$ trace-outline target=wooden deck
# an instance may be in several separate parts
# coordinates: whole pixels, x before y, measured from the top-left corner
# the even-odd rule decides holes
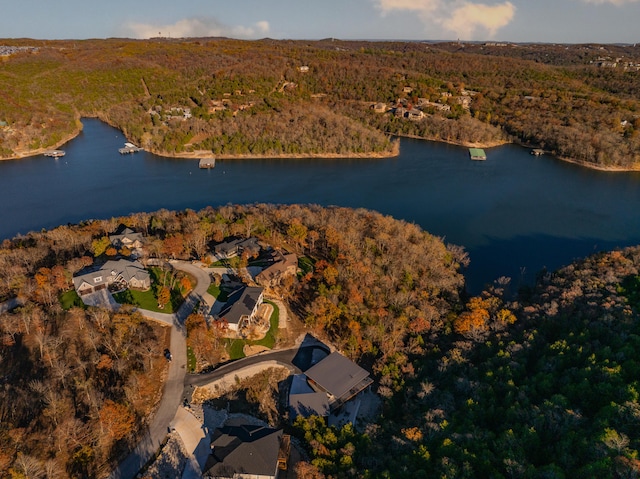
[[[199,168],[202,169],[210,169],[215,167],[215,158],[204,158],[199,160]]]
[[[66,152],[62,150],[50,150],[43,152],[44,156],[50,157],[57,158],[65,156]]]
[[[143,148],[138,147],[135,145],[129,142],[125,143],[124,147],[118,150],[120,154],[130,154],[135,153],[139,151],[143,151]]]

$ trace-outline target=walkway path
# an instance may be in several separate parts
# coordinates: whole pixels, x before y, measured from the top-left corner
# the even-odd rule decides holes
[[[279,314],[279,321],[278,328],[283,329],[287,328],[288,320],[288,313],[287,309],[285,305],[281,300],[269,297],[268,300],[272,302],[278,306]]]

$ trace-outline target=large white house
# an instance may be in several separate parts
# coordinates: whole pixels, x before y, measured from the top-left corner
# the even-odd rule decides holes
[[[108,261],[98,269],[94,269],[74,277],[73,280],[76,292],[81,296],[105,289],[112,284],[117,284],[124,288],[128,288],[144,290],[149,289],[151,285],[151,281],[149,273],[140,262],[121,259],[117,260]]]

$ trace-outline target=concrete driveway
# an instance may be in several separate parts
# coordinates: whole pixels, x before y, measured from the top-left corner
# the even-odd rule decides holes
[[[191,469],[195,469],[194,458],[199,464],[209,453],[209,438],[199,421],[180,405],[185,393],[185,383],[191,389],[230,377],[240,371],[256,373],[265,367],[276,366],[286,367],[293,374],[301,372],[294,364],[294,358],[299,350],[299,345],[290,349],[267,352],[245,358],[219,367],[209,373],[190,376],[186,375],[186,330],[183,323],[197,303],[203,299],[210,284],[209,269],[200,265],[176,261],[169,263],[175,268],[188,273],[197,279],[197,283],[194,289],[176,314],[159,313],[143,310],[138,310],[146,317],[172,326],[170,350],[173,356],[160,405],[138,445],[110,476],[112,479],[134,478],[159,449],[171,426],[177,430],[191,455]],[[281,302],[276,301],[281,311],[286,311],[286,307]]]
[[[183,323],[195,306],[202,298],[210,284],[210,278],[208,272],[197,266],[186,262],[171,262],[172,266],[179,270],[187,272],[196,278],[197,284],[179,309],[175,314],[160,313],[139,309],[142,315],[148,318],[165,323],[171,327],[170,351],[173,357],[169,369],[160,404],[148,427],[144,432],[141,440],[136,447],[109,476],[114,479],[134,478],[145,464],[156,454],[168,433],[170,425],[178,413],[183,394],[186,372],[186,330]]]

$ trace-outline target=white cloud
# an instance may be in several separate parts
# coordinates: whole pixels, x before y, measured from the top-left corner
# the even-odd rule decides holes
[[[467,34],[458,36],[472,37],[477,28],[486,30],[489,36],[492,37],[496,34],[497,30],[509,24],[513,18],[515,13],[515,7],[509,1],[505,3],[493,6],[482,4],[467,3],[455,9],[452,13],[450,17],[442,20],[442,25],[449,30],[458,33],[463,32]]]
[[[170,37],[176,38],[189,37],[210,37],[223,36],[237,38],[254,38],[263,36],[269,32],[270,27],[268,21],[262,21],[258,22],[252,26],[228,26],[221,23],[216,18],[206,17],[181,19],[173,24],[158,24],[130,23],[125,27],[127,34],[135,38]]]
[[[421,12],[426,12],[433,11],[439,8],[442,1],[440,0],[377,0],[378,6],[385,14],[397,10],[403,10]]]
[[[438,25],[451,32],[455,33],[459,38],[472,39],[480,29],[480,35],[493,37],[499,29],[509,24],[514,17],[516,8],[509,0],[496,4],[476,3],[465,0],[373,0],[384,16],[393,12],[413,12],[418,16],[427,29],[431,26]],[[640,1],[640,0],[585,0],[589,1]]]

